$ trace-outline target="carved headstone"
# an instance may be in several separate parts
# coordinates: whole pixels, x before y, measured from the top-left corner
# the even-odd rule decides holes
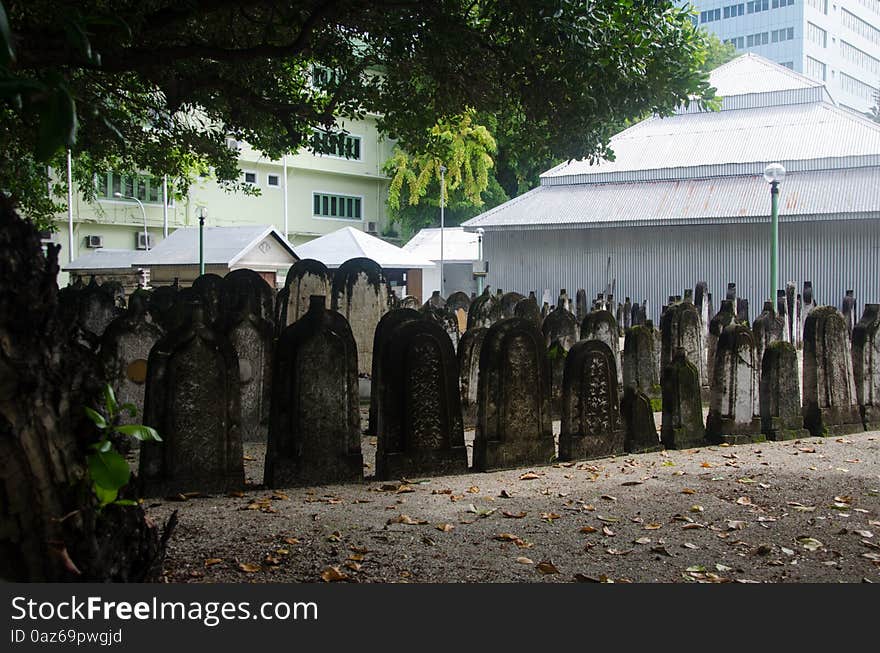
[[[842,311],[841,311],[847,326],[848,332],[851,335],[853,327],[854,327],[857,319],[856,308],[856,303],[853,289],[848,289],[842,302]]]
[[[153,346],[163,335],[161,329],[154,323],[146,310],[146,306],[148,294],[144,291],[135,291],[131,296],[127,312],[112,322],[105,331],[101,341],[100,353],[106,377],[113,389],[120,405],[130,403],[136,407],[138,415],[132,416],[124,410],[121,416],[122,423],[141,423],[144,409],[144,395],[149,353]]]
[[[75,295],[76,318],[89,347],[96,350],[105,331],[111,322],[122,314],[117,302],[117,288],[111,284],[97,284],[93,276],[88,285]]]
[[[446,304],[447,309],[455,315],[458,322],[459,333],[462,334],[467,330],[467,316],[471,301],[471,298],[464,292],[459,291],[451,294],[447,299]]]
[[[534,323],[536,328],[540,329],[542,325],[542,319],[540,311],[533,293],[530,297],[523,299],[517,303],[514,312],[514,317],[521,317]]]
[[[589,313],[582,322],[580,328],[580,340],[598,340],[607,344],[614,357],[619,386],[623,384],[621,358],[620,353],[618,324],[610,310],[597,310]]]
[[[562,416],[559,440],[559,459],[565,461],[595,458],[616,455],[624,452],[624,434],[621,424],[615,356],[606,343],[598,340],[584,340],[573,346],[566,357],[562,398]]]
[[[652,398],[660,398],[661,394],[658,360],[655,349],[655,338],[653,326],[638,325],[626,330],[623,358],[623,387],[633,387]]]
[[[497,323],[490,328],[481,346],[478,388],[478,414],[474,446],[474,469],[480,471],[544,464],[549,463],[555,452],[549,404],[549,372],[543,338],[533,324],[521,318],[510,318]]]
[[[201,275],[194,280],[191,289],[198,297],[203,309],[206,324],[216,330],[222,330],[225,326],[226,313],[224,299],[224,279],[218,275],[209,273]]]
[[[466,473],[467,469],[467,454],[464,441],[460,397],[458,385],[459,377],[457,361],[447,334],[435,322],[421,320],[401,322],[389,335],[393,345],[382,348],[380,366],[382,370],[378,386],[373,391],[378,395],[376,473],[376,479],[408,478],[423,475]]]
[[[621,402],[621,414],[625,432],[624,439],[624,450],[628,453],[645,453],[662,450],[663,448],[656,427],[650,398],[644,393],[631,386],[625,388]]]
[[[671,361],[663,369],[661,381],[662,391],[662,413],[661,440],[666,449],[682,449],[706,445],[701,402],[699,373],[695,365],[690,361],[682,347],[674,351]]]
[[[148,358],[144,419],[144,423],[155,428],[163,442],[145,442],[141,445],[139,478],[144,496],[159,496],[193,491],[206,492],[225,492],[242,488],[244,481],[240,420],[239,364],[234,349],[226,337],[206,326],[202,308],[197,303],[190,312],[191,318],[183,327],[166,335],[155,344]]]
[[[880,430],[880,332],[880,304],[866,304],[862,317],[854,328],[852,335],[853,368],[857,399],[865,430]]]
[[[561,290],[556,303],[557,308],[563,308],[569,312],[573,313],[570,299],[565,288]]]
[[[514,317],[515,315],[515,306],[525,297],[517,292],[509,292],[500,297],[501,305],[501,314],[503,318]]]
[[[710,319],[708,342],[706,347],[707,351],[707,375],[710,379],[714,373],[714,359],[718,341],[725,327],[733,323],[735,318],[733,304],[732,300],[723,300],[719,311]]]
[[[623,305],[623,324],[624,330],[628,329],[633,326],[632,321],[632,303],[630,297],[625,297],[625,301]],[[582,322],[583,318],[580,318]]]
[[[797,352],[792,344],[778,339],[766,347],[762,360],[760,386],[760,410],[763,434],[770,440],[785,440],[809,437],[809,432],[803,428],[803,418],[800,401]]]
[[[464,423],[465,427],[472,427],[476,424],[477,412],[478,386],[480,355],[482,344],[488,329],[481,327],[467,330],[460,341],[457,353],[460,378],[461,403]]]
[[[177,295],[179,290],[177,286],[171,285],[157,287],[152,290],[150,296],[150,300],[148,304],[148,311],[154,321],[163,331],[167,332],[173,328],[173,321],[172,316],[177,299]]]
[[[771,302],[765,302],[764,309],[761,314],[754,322],[752,326],[752,330],[755,343],[756,355],[756,360],[761,362],[765,350],[771,343],[786,339],[785,338],[786,323],[773,311]]]
[[[399,308],[407,308],[417,310],[421,307],[421,303],[417,297],[409,295],[407,295],[400,300],[400,304]]]
[[[379,396],[374,389],[376,384],[381,383],[381,377],[383,370],[380,362],[383,350],[387,347],[394,346],[391,335],[399,325],[405,322],[422,320],[426,318],[422,312],[407,308],[390,309],[380,320],[375,329],[372,350],[374,354],[371,371],[371,385],[370,402],[367,434],[376,435]]]
[[[313,259],[302,259],[293,264],[289,269],[285,281],[284,288],[280,291],[276,300],[278,316],[276,322],[276,327],[279,332],[285,327],[293,323],[307,312],[310,302],[310,296],[323,296],[330,299],[333,273],[321,262]]]
[[[796,284],[790,281],[786,283],[785,293],[786,303],[786,315],[788,331],[787,336],[788,342],[796,343],[799,339],[799,324],[796,319]]]
[[[585,289],[581,288],[576,291],[576,299],[575,303],[576,307],[576,312],[575,316],[578,323],[581,323],[586,316],[589,310],[586,293]]]
[[[345,318],[337,312],[326,309],[326,298],[315,295],[306,314],[282,331],[276,350],[271,416],[264,479],[267,487],[282,487],[360,481],[363,477],[359,408],[357,348],[353,334]]]
[[[701,336],[702,328],[699,314],[695,306],[690,301],[672,304],[661,317],[661,369],[670,362],[674,351],[678,348],[682,348],[685,352],[688,359],[698,370],[701,385],[708,386],[708,374],[702,367],[703,361]]]
[[[421,312],[427,320],[434,322],[443,328],[456,350],[458,346],[460,338],[459,324],[457,316],[447,309],[446,303],[439,296],[437,292],[437,297],[429,300],[422,306]]]
[[[738,300],[737,307],[737,321],[744,324],[750,324],[749,301],[746,297]]]
[[[391,295],[383,269],[374,261],[367,258],[355,258],[345,262],[335,271],[333,279],[331,308],[341,314],[347,321],[357,344],[357,352],[358,372],[363,375],[370,374],[372,367],[372,348],[374,333],[379,320],[390,308]]]
[[[706,438],[714,443],[743,444],[763,439],[759,414],[758,366],[753,336],[749,328],[742,324],[732,324],[725,328],[718,342],[710,387],[710,407],[706,424]]]
[[[261,276],[256,271],[249,269],[237,269],[228,273],[223,279],[223,310],[228,314],[236,314],[248,310],[256,311],[260,317],[274,326],[275,314],[275,289]]]
[[[481,295],[472,302],[468,310],[468,317],[467,326],[468,330],[481,327],[488,328],[501,319],[501,308],[500,301],[490,292],[487,286]]]
[[[822,306],[812,310],[806,319],[804,331],[803,378],[803,401],[804,425],[813,436],[846,434],[864,430],[858,407],[848,333],[845,318],[832,306]]]
[[[777,292],[775,316],[782,322],[783,328],[783,334],[781,339],[790,341],[790,326],[787,299],[784,290],[778,290]],[[773,310],[772,302],[766,302],[762,310],[762,314],[769,309]],[[762,317],[759,315],[756,321]]]
[[[566,354],[578,340],[578,326],[573,314],[566,310],[558,308],[548,314],[541,326],[547,353],[548,362],[550,367],[550,399],[552,416],[557,417],[561,415],[562,405],[562,391]]]

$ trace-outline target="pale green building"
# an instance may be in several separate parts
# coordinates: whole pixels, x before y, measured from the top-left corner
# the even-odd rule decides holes
[[[339,122],[348,133],[344,152],[340,146],[336,154],[315,154],[305,151],[290,155],[281,160],[270,160],[244,143],[228,140],[229,146],[238,149],[243,182],[254,185],[260,195],[225,192],[211,176],[196,180],[183,200],[169,200],[166,207],[163,203],[163,180],[144,175],[134,178],[122,176],[110,171],[96,179],[99,198],[91,203],[75,192],[72,204],[73,239],[71,248],[68,213],[59,214],[51,241],[62,246],[60,261],[62,267],[77,258],[98,248],[137,250],[146,250],[144,221],[151,248],[176,228],[198,226],[199,209],[204,206],[207,226],[265,225],[276,227],[294,246],[349,225],[379,235],[387,225],[386,198],[389,179],[382,173],[382,165],[390,156],[393,143],[378,133],[374,115],[361,120]],[[61,272],[58,285],[66,285],[68,274]]]

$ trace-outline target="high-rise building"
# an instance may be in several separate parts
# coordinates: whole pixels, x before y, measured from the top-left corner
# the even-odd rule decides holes
[[[739,52],[754,52],[823,83],[840,106],[864,113],[877,104],[877,93],[880,86],[880,0],[744,0],[740,2],[729,0],[692,0],[695,24],[717,35],[722,41],[732,43]]]

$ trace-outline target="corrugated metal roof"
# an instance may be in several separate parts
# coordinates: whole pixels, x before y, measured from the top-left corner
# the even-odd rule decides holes
[[[204,232],[204,260],[206,265],[233,265],[252,248],[271,234],[291,255],[295,256],[293,248],[283,235],[273,227],[264,225],[217,227],[205,227]],[[149,266],[170,265],[190,265],[199,263],[199,228],[178,228],[146,254],[141,264]]]
[[[820,87],[824,84],[753,53],[747,53],[714,69],[710,74],[710,84],[716,88],[717,95],[724,97],[792,89],[804,89]]]
[[[621,225],[671,224],[745,222],[764,221],[768,219],[770,205],[769,186],[760,175],[650,182],[541,186],[466,222],[465,227],[471,230],[481,227],[488,229],[528,229],[602,227]],[[880,167],[790,173],[780,185],[780,221],[877,217],[880,212]]]
[[[125,269],[142,266],[144,257],[148,254],[143,250],[128,250],[120,249],[100,248],[79,257],[73,261],[62,267],[62,271],[93,270]]]
[[[353,227],[345,227],[298,246],[294,251],[302,259],[308,258],[319,260],[329,268],[338,267],[347,260],[360,257],[370,258],[384,268],[410,269],[415,268],[433,268],[435,263],[425,258],[413,254]]]
[[[542,184],[598,183],[657,178],[650,170],[677,170],[663,176],[681,178],[707,175],[705,170],[693,170],[698,167],[751,163],[766,164],[773,161],[791,161],[873,155],[880,155],[880,125],[826,102],[672,116],[665,118],[650,118],[618,134],[610,142],[617,159],[592,165],[587,161],[574,161],[558,166],[542,175]],[[737,174],[736,170],[720,170],[715,174]]]
[[[443,257],[445,262],[470,262],[478,259],[479,255],[478,237],[476,233],[467,232],[461,227],[443,228]],[[437,228],[421,229],[409,242],[404,245],[403,249],[417,256],[434,261],[440,261],[440,244],[441,230]]]

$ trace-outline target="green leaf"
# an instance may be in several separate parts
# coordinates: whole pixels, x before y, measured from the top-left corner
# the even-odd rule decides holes
[[[131,473],[127,461],[118,453],[114,451],[108,452],[98,452],[87,456],[89,471],[92,479],[95,484],[105,490],[117,490],[126,485],[129,481]]]
[[[141,441],[152,441],[161,442],[162,440],[156,430],[151,427],[139,424],[130,424],[117,427],[117,431],[125,435],[131,436]]]
[[[67,87],[59,85],[45,101],[38,104],[39,123],[36,148],[36,156],[41,161],[47,161],[62,147],[71,148],[76,142],[76,136],[78,125],[75,102]]]
[[[101,441],[91,444],[90,447],[92,450],[104,453],[110,451],[112,447],[112,443],[108,440],[101,440]]]
[[[129,402],[123,404],[119,407],[120,411],[124,411],[128,412],[129,416],[133,417],[137,415],[137,408],[134,404]]]
[[[15,53],[13,48],[11,31],[6,12],[2,2],[0,2],[0,64],[5,66],[11,63],[15,60]]]
[[[120,499],[120,500],[113,501],[114,505],[125,506],[134,506],[139,505],[137,501],[129,499]]]
[[[106,419],[98,412],[88,407],[85,407],[84,410],[86,414],[91,420],[99,429],[106,429],[108,426]]]
[[[110,384],[105,384],[103,390],[104,400],[108,415],[113,416],[117,414],[119,410],[118,402],[117,401],[114,390]]]
[[[97,484],[93,484],[95,494],[100,503],[101,507],[105,506],[115,501],[119,491],[115,489],[109,489],[103,488]]]

